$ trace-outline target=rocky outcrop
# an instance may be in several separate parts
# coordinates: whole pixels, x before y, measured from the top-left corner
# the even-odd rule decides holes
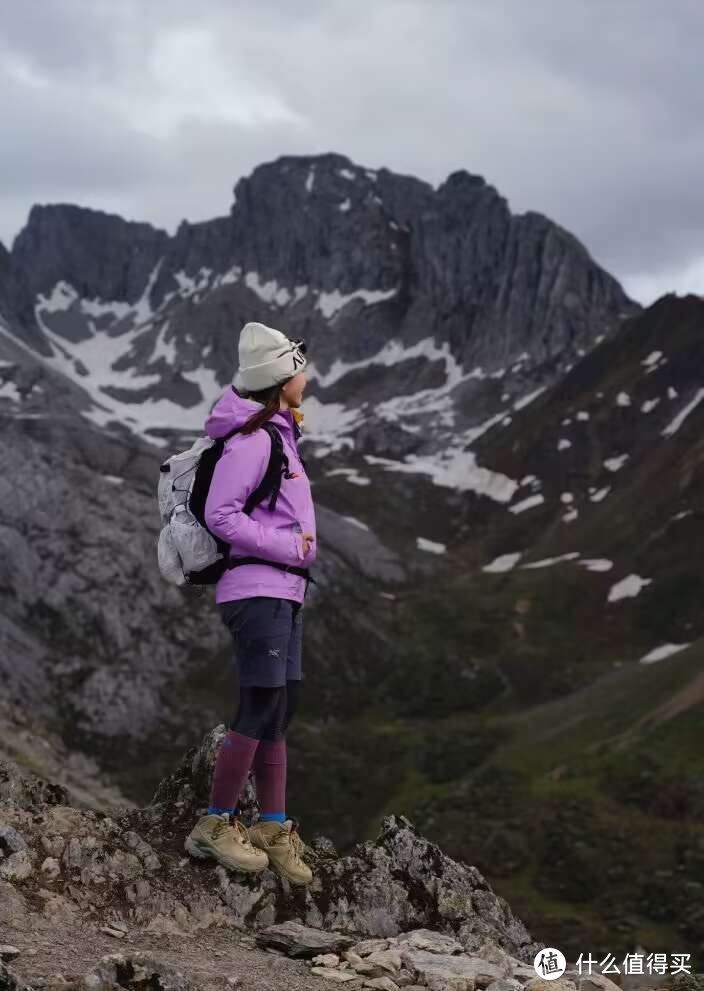
[[[4,596],[0,620],[0,673],[4,697],[59,731],[74,750],[111,751],[116,740],[123,740],[128,750],[151,734],[156,721],[170,715],[162,709],[161,690],[167,677],[173,693],[175,680],[227,644],[213,620],[211,612],[200,608],[162,580],[155,563],[158,516],[155,510],[157,459],[142,445],[127,444],[83,424],[46,376],[31,406],[36,412],[54,410],[45,418],[3,421],[2,524],[0,528],[0,590]]]
[[[536,952],[526,928],[512,914],[505,900],[495,894],[484,877],[473,867],[452,860],[419,833],[405,816],[387,816],[375,841],[358,844],[349,856],[339,857],[331,841],[322,835],[311,838],[307,850],[316,880],[303,891],[290,891],[287,883],[271,885],[265,876],[244,886],[239,881],[232,881],[224,870],[216,869],[221,899],[246,923],[254,926],[278,922],[294,913],[299,920],[316,928],[372,936],[388,936],[410,927],[439,928],[455,934],[466,948],[474,948],[487,937],[515,953],[530,956]],[[185,834],[196,817],[205,811],[214,757],[225,727],[220,726],[206,737],[200,747],[189,752],[179,768],[161,784],[149,806],[131,813],[127,820],[153,844],[158,841],[176,853]],[[256,804],[251,783],[239,803],[244,815],[256,817]]]
[[[33,299],[39,294],[49,294],[59,281],[68,282],[82,297],[135,302],[141,297],[152,272],[167,246],[169,234],[148,224],[125,221],[118,215],[69,204],[33,205],[26,225],[16,237],[11,256],[18,269],[24,273],[27,288]]]
[[[7,328],[11,328],[16,336],[28,342],[36,353],[47,356],[51,353],[51,349],[36,323],[32,298],[25,273],[0,241],[0,335]]]
[[[403,816],[387,816],[375,841],[359,844],[350,856],[338,857],[329,838],[315,835],[303,854],[314,870],[314,883],[301,891],[268,870],[259,875],[241,875],[182,855],[183,830],[198,813],[222,729],[218,727],[190,752],[146,808],[107,815],[66,805],[64,793],[8,764],[5,768],[6,787],[0,795],[0,931],[7,942],[0,946],[0,990],[14,991],[54,987],[79,991],[110,991],[151,988],[160,991],[211,991],[222,987],[272,991],[275,986],[304,991],[320,981],[379,991],[549,991],[616,991],[616,986],[594,966],[590,975],[571,962],[559,981],[544,982],[533,962],[545,944],[536,942],[474,867],[448,858]],[[250,790],[242,807],[255,819],[258,807]],[[105,952],[110,943],[120,942],[119,952]],[[45,959],[52,977],[42,970]]]
[[[200,811],[222,727],[217,728],[185,760],[146,808],[107,815],[66,805],[65,793],[5,765],[5,784],[0,800],[0,923],[13,938],[30,926],[40,934],[53,925],[71,926],[89,918],[101,932],[118,939],[137,932],[154,935],[192,934],[216,927],[257,934],[257,945],[276,949],[296,958],[349,951],[348,964],[362,977],[374,979],[399,971],[401,958],[416,981],[432,970],[422,954],[431,951],[472,956],[489,941],[526,965],[540,946],[476,869],[447,857],[403,816],[387,816],[376,840],[358,845],[350,856],[339,857],[328,837],[313,836],[304,853],[314,872],[314,883],[301,891],[269,871],[254,876],[231,874],[218,865],[191,862],[182,852],[183,835]],[[250,791],[244,806],[256,818],[256,804]],[[400,950],[413,951],[412,958],[399,957]],[[413,939],[400,935],[422,929]]]

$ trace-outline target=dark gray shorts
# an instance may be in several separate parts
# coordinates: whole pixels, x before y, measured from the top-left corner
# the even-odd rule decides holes
[[[287,680],[303,680],[302,657],[303,604],[284,598],[264,596],[256,596],[219,603],[218,607],[223,623],[228,627],[234,643],[234,661],[241,686],[277,687],[285,685]]]

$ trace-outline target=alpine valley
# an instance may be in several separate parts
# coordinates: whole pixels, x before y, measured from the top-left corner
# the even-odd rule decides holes
[[[457,170],[438,186],[332,154],[279,157],[238,180],[228,215],[168,232],[73,204],[35,205],[9,251],[0,244],[0,684],[0,756],[48,775],[98,810],[116,799],[144,804],[186,751],[231,714],[230,643],[211,596],[189,597],[160,578],[156,560],[158,464],[202,435],[204,418],[233,378],[240,327],[254,319],[306,340],[308,360],[301,447],[313,483],[319,547],[306,604],[305,693],[289,735],[289,804],[307,834],[323,831],[342,852],[377,836],[385,816],[405,815],[449,856],[478,868],[538,938],[566,953],[686,952],[704,966],[704,586],[704,298],[665,295],[646,310],[636,304],[572,234],[539,213],[512,214],[505,199],[481,177]],[[65,756],[45,767],[43,735]]]

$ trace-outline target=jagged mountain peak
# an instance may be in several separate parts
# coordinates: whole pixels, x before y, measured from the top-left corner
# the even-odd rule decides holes
[[[49,294],[60,281],[68,282],[81,297],[123,300],[132,303],[139,299],[153,266],[164,251],[169,238],[168,233],[147,223],[123,220],[119,215],[81,206],[61,203],[32,206],[27,223],[14,240],[12,251],[13,263],[24,273],[30,295]]]
[[[235,201],[228,215],[193,224],[184,219],[174,234],[99,211],[62,204],[34,207],[12,250],[12,263],[22,277],[4,286],[10,310],[31,315],[24,325],[9,323],[36,350],[52,352],[54,366],[82,384],[103,408],[95,412],[100,424],[115,418],[164,442],[173,429],[198,430],[220,387],[231,380],[236,360],[236,329],[254,318],[308,340],[310,349],[309,425],[320,425],[321,452],[335,442],[343,401],[345,429],[361,426],[379,411],[392,451],[407,450],[414,428],[428,449],[441,443],[451,425],[461,432],[478,424],[496,406],[495,399],[467,402],[488,387],[468,380],[477,367],[483,376],[504,374],[525,353],[551,382],[577,354],[617,326],[622,314],[637,309],[614,279],[594,264],[581,244],[541,214],[512,215],[505,199],[482,177],[458,168],[436,190],[428,182],[383,168],[370,169],[341,154],[285,155],[260,165],[235,185]],[[429,388],[438,392],[436,401],[456,409],[416,422],[417,406],[399,427],[395,396]]]
[[[489,185],[483,177],[477,174],[473,174],[465,169],[458,169],[449,174],[445,180],[437,186],[437,193],[449,192],[454,194],[475,195],[482,192],[489,192],[495,196],[499,195],[495,187]]]
[[[78,230],[83,237],[93,232],[104,234],[107,228],[113,236],[121,236],[125,238],[152,236],[167,238],[169,234],[164,230],[144,221],[128,220],[116,213],[92,207],[65,202],[36,204],[31,207],[26,224],[14,239],[12,254],[21,259],[28,246],[28,241],[38,233],[53,232],[57,229]]]
[[[313,202],[319,207],[329,206],[334,209],[350,195],[353,199],[353,206],[357,207],[365,197],[371,200],[393,195],[395,190],[396,197],[407,196],[412,191],[413,196],[433,196],[432,184],[413,176],[401,174],[384,167],[373,168],[357,163],[345,155],[333,152],[314,155],[285,155],[257,166],[250,174],[239,179],[234,188],[235,198],[231,212],[236,213],[239,205],[251,195],[279,193],[283,197],[291,197],[298,202]]]
[[[237,184],[253,180],[258,181],[263,178],[305,175],[312,168],[319,174],[335,174],[342,170],[348,175],[342,176],[350,181],[356,178],[366,178],[369,182],[376,176],[377,170],[363,166],[342,153],[330,152],[307,155],[282,155],[270,161],[261,163],[254,168],[248,177],[242,177]]]

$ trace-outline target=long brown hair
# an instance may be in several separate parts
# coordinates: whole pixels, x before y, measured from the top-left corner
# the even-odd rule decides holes
[[[246,392],[237,390],[239,395],[245,398],[250,398],[264,404],[264,408],[256,412],[240,429],[239,433],[248,434],[253,432],[280,410],[280,397],[281,389],[285,382],[281,382],[262,390]]]

